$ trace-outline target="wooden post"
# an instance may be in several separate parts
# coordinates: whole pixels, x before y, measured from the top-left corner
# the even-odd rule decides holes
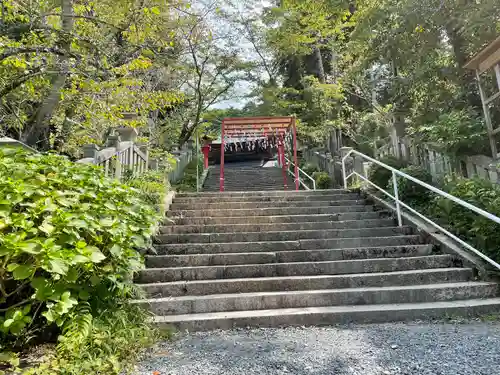
[[[294,156],[293,154],[294,159],[295,169],[295,183],[296,191],[298,191],[300,186],[299,181],[299,172],[298,168],[297,151],[297,139],[296,124],[296,120],[294,116],[292,120],[293,142],[293,149]]]
[[[486,102],[487,100],[483,87],[481,83],[480,75],[478,70],[476,70],[476,75],[480,96],[481,98],[487,131],[489,137],[492,154],[493,159],[496,159],[498,152],[496,144],[495,137],[493,133],[493,125],[490,114],[488,106]]]
[[[223,119],[221,126],[221,150],[220,171],[220,192],[224,192],[224,159],[225,133],[225,122]]]

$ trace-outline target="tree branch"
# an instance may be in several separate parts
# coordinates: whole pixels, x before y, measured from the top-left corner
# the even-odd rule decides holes
[[[77,59],[81,59],[81,56],[75,54],[60,48],[56,47],[49,47],[36,46],[32,47],[6,48],[0,55],[0,61],[12,56],[20,54],[36,53],[38,54],[45,53],[49,53],[54,54],[60,56],[68,57],[72,57]]]
[[[16,77],[13,81],[8,84],[1,90],[0,91],[0,98],[1,98],[17,88],[18,87],[32,78],[44,74],[44,72],[39,69],[37,71],[33,72],[20,76]]]

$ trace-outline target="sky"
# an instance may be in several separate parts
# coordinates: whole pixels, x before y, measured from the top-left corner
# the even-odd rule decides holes
[[[251,99],[244,98],[243,96],[248,95],[255,86],[250,82],[238,82],[235,89],[236,98],[220,102],[211,107],[222,109],[233,107],[238,108],[243,108]],[[244,13],[248,12],[249,16],[254,17],[257,15],[261,14],[264,8],[271,6],[271,2],[268,0],[233,0],[234,5],[238,7],[240,11]],[[249,60],[257,60],[258,58],[252,45],[245,36],[237,33],[235,35],[239,43],[239,47],[242,51],[242,55]],[[222,30],[226,30],[232,26],[228,23],[224,25],[214,25],[214,27]],[[245,4],[252,4],[249,10],[245,8]],[[227,6],[224,9],[229,10]]]

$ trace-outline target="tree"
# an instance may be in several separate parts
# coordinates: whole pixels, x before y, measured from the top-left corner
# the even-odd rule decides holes
[[[179,113],[181,120],[178,145],[182,146],[191,136],[200,123],[203,113],[214,105],[229,98],[234,99],[236,95],[235,90],[239,82],[245,79],[252,65],[240,59],[240,51],[236,43],[235,37],[231,30],[226,30],[224,26],[228,21],[224,14],[219,7],[222,3],[218,1],[208,2],[202,2],[198,4],[197,9],[192,9],[180,31],[182,48],[181,56],[176,65],[177,74],[181,76],[179,89],[185,94],[186,111]]]
[[[268,26],[267,43],[275,49],[275,59],[281,63],[278,81],[282,81],[284,87],[295,90],[286,94],[289,100],[302,101],[311,75],[321,84],[337,84],[344,95],[333,99],[333,110],[328,110],[327,118],[320,116],[316,120],[325,122],[325,126],[340,126],[359,143],[367,142],[376,146],[387,141],[390,130],[395,126],[400,136],[412,129],[413,136],[438,141],[437,135],[447,134],[445,129],[429,132],[428,127],[445,127],[455,120],[454,128],[461,131],[455,136],[458,143],[470,136],[482,134],[481,107],[474,78],[462,65],[489,41],[493,40],[498,29],[500,11],[497,2],[490,0],[453,2],[438,0],[363,0],[355,2],[343,1],[306,1],[284,0],[267,12],[264,18]],[[454,142],[453,150],[464,149]],[[302,107],[310,112],[310,103]],[[446,118],[442,117],[443,111],[451,114]],[[427,129],[424,134],[417,129]]]
[[[30,1],[4,1],[4,10],[1,27],[4,32],[1,41],[0,53],[2,82],[0,87],[2,126],[3,132],[42,150],[57,147],[60,151],[75,153],[77,146],[86,142],[101,143],[109,129],[120,125],[137,126],[146,124],[150,112],[173,105],[182,100],[182,94],[169,87],[162,87],[161,83],[169,80],[166,64],[175,54],[176,29],[179,19],[175,18],[174,7],[183,7],[181,3],[152,0],[137,1],[133,0],[86,2],[76,2],[68,0],[58,2]]]

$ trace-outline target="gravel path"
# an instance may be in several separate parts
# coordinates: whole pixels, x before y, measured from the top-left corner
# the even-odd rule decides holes
[[[425,323],[369,325],[346,327],[265,329],[219,331],[187,335],[172,343],[162,344],[150,359],[141,364],[136,375],[152,375],[156,370],[162,375],[247,375],[282,374],[319,375],[455,375],[500,375],[500,323],[487,323],[475,322],[464,324]]]

